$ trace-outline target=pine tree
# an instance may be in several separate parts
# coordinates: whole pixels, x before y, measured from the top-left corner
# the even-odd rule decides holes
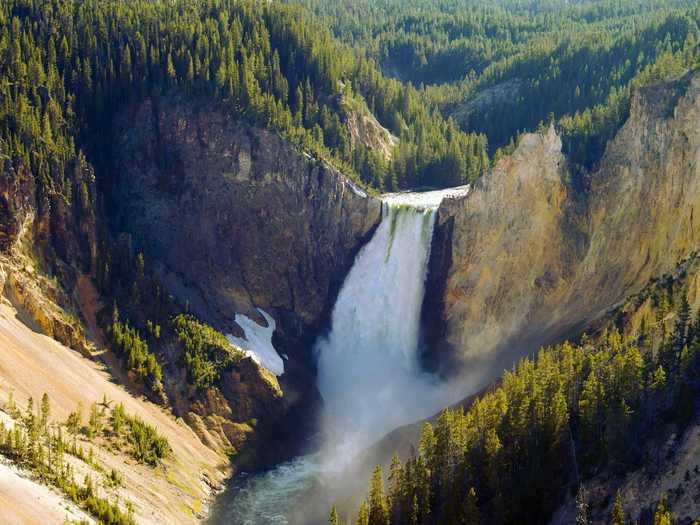
[[[417,525],[420,523],[420,519],[421,513],[418,501],[418,497],[414,494],[411,506],[411,509],[409,521],[409,525]]]
[[[465,525],[479,525],[480,521],[480,516],[477,501],[477,496],[474,487],[472,487],[467,491],[467,495],[464,499],[463,508],[460,524]]]
[[[671,525],[672,522],[670,512],[667,510],[666,497],[664,494],[660,500],[658,504],[657,509],[654,516],[654,525]]]
[[[175,85],[177,82],[177,76],[172,57],[172,55],[169,51],[167,55],[166,70],[166,77],[169,85]]]
[[[389,503],[391,514],[394,517],[399,516],[401,512],[401,506],[403,498],[403,468],[399,456],[395,453],[392,457],[389,476],[390,490]]]
[[[616,496],[611,515],[611,525],[625,525],[625,516],[624,511],[622,507],[621,495],[618,489]]]
[[[653,374],[651,383],[652,389],[656,391],[660,391],[664,389],[666,385],[666,374],[664,369],[660,364]]]
[[[45,431],[48,424],[49,419],[50,415],[50,402],[47,393],[44,393],[42,397],[41,404],[40,425]]]
[[[333,506],[330,513],[329,518],[329,525],[342,525],[342,524],[341,520],[340,520],[335,506]]]
[[[368,504],[365,500],[361,505],[358,514],[357,518],[354,525],[369,525],[369,508]]]
[[[68,417],[66,423],[67,428],[69,433],[75,436],[80,430],[82,422],[82,405],[79,401],[75,411],[71,412]]]
[[[114,408],[112,412],[111,418],[112,422],[112,429],[115,435],[119,436],[121,434],[126,418],[124,407],[122,403],[118,403]]]
[[[377,465],[374,470],[370,486],[369,499],[368,525],[389,525],[389,516],[388,507],[384,491],[383,473],[380,465]]]
[[[100,412],[96,403],[93,403],[91,406],[89,420],[89,431],[90,437],[92,437],[99,434],[102,428],[102,416]]]

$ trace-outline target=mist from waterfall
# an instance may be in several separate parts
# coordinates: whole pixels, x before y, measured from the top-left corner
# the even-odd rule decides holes
[[[324,401],[323,424],[326,445],[323,451],[323,463],[335,470],[340,470],[357,454],[394,428],[434,414],[440,408],[453,401],[449,388],[421,370],[419,359],[420,321],[434,225],[438,206],[446,192],[391,194],[383,199],[383,218],[372,238],[358,254],[337,298],[332,315],[330,334],[318,340],[315,348],[318,358],[318,386]]]

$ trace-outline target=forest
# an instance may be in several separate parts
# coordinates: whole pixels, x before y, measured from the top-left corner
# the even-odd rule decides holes
[[[566,342],[541,350],[535,357],[523,359],[504,375],[501,382],[467,408],[445,409],[433,424],[425,422],[414,455],[403,462],[395,455],[386,476],[378,465],[369,484],[368,496],[356,513],[355,525],[424,524],[493,524],[546,523],[569,492],[577,496],[577,523],[589,523],[587,504],[580,483],[600,473],[609,473],[610,482],[630,471],[642,468],[651,475],[666,461],[664,447],[670,436],[681,436],[696,414],[700,383],[700,312],[692,313],[683,289],[667,280],[638,302],[650,305],[637,330],[626,323],[613,323],[594,338],[584,334],[577,343]],[[654,524],[671,523],[667,509],[675,494],[661,495]],[[609,521],[616,525],[630,523],[618,500]],[[330,523],[342,523],[337,511],[332,508]],[[686,480],[699,473],[686,473]]]
[[[380,190],[426,186],[445,187],[474,181],[500,154],[498,147],[512,148],[520,133],[554,121],[561,127],[566,147],[575,161],[589,168],[599,159],[606,141],[625,119],[632,88],[694,67],[698,61],[698,7],[684,2],[580,2],[570,7],[542,4],[534,12],[527,2],[474,3],[467,0],[419,4],[409,8],[401,2],[301,2],[318,16],[313,16],[301,6],[247,1],[143,2],[116,3],[102,0],[75,3],[11,0],[0,8],[0,47],[2,82],[1,144],[4,169],[31,170],[43,192],[88,206],[86,189],[66,186],[64,171],[84,156],[96,166],[100,183],[109,186],[109,129],[116,110],[141,99],[175,89],[221,101],[222,108],[252,123],[275,129],[318,157],[326,159],[363,184]],[[400,140],[388,159],[357,141],[353,142],[345,125],[348,110],[365,104],[381,123]],[[514,97],[465,112],[457,110],[472,96],[510,81],[521,86]],[[391,78],[398,64],[412,72],[414,78]],[[323,24],[329,18],[336,20],[333,35]]]
[[[680,0],[657,2],[645,0],[586,0],[578,2],[501,0],[492,2],[457,0],[405,2],[400,0],[345,2],[325,2],[321,0],[299,0],[333,28],[335,36],[358,49],[358,53],[380,65],[385,74],[417,86],[423,98],[447,117],[452,117],[463,129],[487,135],[492,160],[500,148],[511,149],[519,134],[537,129],[540,124],[557,123],[564,140],[564,146],[574,162],[590,170],[602,155],[606,143],[626,118],[631,90],[640,85],[673,76],[698,65],[699,20],[700,12],[696,3]]]
[[[434,109],[423,105],[416,90],[384,77],[371,61],[359,60],[352,51],[336,42],[331,34],[299,7],[249,1],[143,2],[118,3],[102,0],[75,3],[11,0],[0,8],[0,47],[2,82],[2,159],[17,171],[23,167],[34,173],[43,192],[60,194],[70,202],[74,192],[64,184],[63,170],[83,154],[95,165],[105,185],[109,176],[109,128],[116,111],[147,96],[155,96],[168,90],[182,90],[194,97],[214,97],[222,107],[250,123],[277,130],[309,152],[332,163],[364,184],[378,189],[432,185],[449,186],[473,180],[488,166],[487,143],[483,135],[464,132]],[[383,123],[401,139],[401,146],[390,162],[361,144],[351,145],[343,110],[364,95]],[[84,190],[75,197],[84,198]]]

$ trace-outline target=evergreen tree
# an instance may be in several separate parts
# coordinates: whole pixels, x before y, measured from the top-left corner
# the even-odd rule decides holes
[[[616,496],[611,515],[611,525],[626,525],[625,517],[621,499],[620,491],[618,489]]]
[[[389,525],[390,520],[388,506],[384,491],[384,487],[383,474],[381,466],[377,465],[374,470],[370,485],[369,498],[368,525]]]
[[[659,502],[656,511],[654,515],[654,525],[671,525],[672,522],[670,513],[667,509],[666,496],[664,495]]]
[[[368,504],[365,500],[361,505],[358,514],[357,518],[354,525],[369,525],[369,508]]]
[[[330,513],[329,518],[329,525],[342,525],[342,524],[341,520],[340,520],[335,506],[333,506]]]
[[[478,509],[476,492],[474,487],[470,487],[464,500],[463,512],[459,523],[466,525],[479,525],[480,519],[479,509]]]
[[[47,393],[44,393],[42,397],[41,405],[40,426],[46,431],[47,427],[50,415],[50,402]]]

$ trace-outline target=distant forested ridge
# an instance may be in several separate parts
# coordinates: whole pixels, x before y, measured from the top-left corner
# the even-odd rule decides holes
[[[471,181],[489,166],[485,136],[461,131],[436,110],[424,105],[417,90],[384,77],[370,60],[360,58],[339,43],[301,7],[248,0],[114,2],[107,0],[87,0],[79,2],[10,0],[0,6],[0,94],[2,98],[0,133],[4,161],[17,168],[24,166],[36,175],[43,191],[66,193],[61,174],[67,162],[83,153],[98,166],[109,159],[110,127],[115,110],[144,97],[175,89],[197,96],[215,97],[230,112],[250,122],[277,130],[305,149],[333,163],[360,182],[379,189],[429,185],[446,186]],[[382,123],[401,140],[390,160],[360,143],[352,144],[345,121],[350,107],[363,107],[363,96]]]
[[[487,135],[494,156],[497,148],[511,149],[519,133],[536,129],[540,123],[559,122],[564,138],[564,146],[575,162],[589,169],[601,157],[606,142],[626,117],[631,89],[635,85],[673,76],[698,65],[698,55],[700,8],[696,2],[684,0],[662,2],[650,0],[586,0],[576,1],[465,0],[417,1],[393,0],[345,2],[330,2],[319,0],[289,0],[304,4],[330,25],[336,36],[379,64],[385,73],[418,86],[426,85],[421,91],[427,103],[457,120],[463,129]]]
[[[98,176],[108,172],[111,122],[115,111],[142,98],[175,89],[220,100],[223,108],[253,123],[275,129],[310,152],[329,161],[363,184],[380,189],[455,185],[472,181],[488,168],[499,147],[511,148],[520,132],[555,119],[563,130],[565,147],[578,163],[590,168],[600,156],[603,146],[626,115],[630,90],[634,84],[667,77],[697,65],[700,8],[690,2],[615,1],[541,2],[451,0],[443,2],[362,1],[353,3],[302,1],[305,6],[230,0],[168,2],[151,0],[120,3],[107,0],[61,1],[9,0],[0,7],[0,137],[4,163],[28,168],[38,179],[42,191],[66,193],[61,172],[84,155],[98,167]],[[348,113],[367,107],[399,141],[388,157],[349,136]],[[509,82],[518,88],[501,101],[475,95]],[[471,99],[488,101],[464,109]],[[323,25],[332,20],[333,34]]]

